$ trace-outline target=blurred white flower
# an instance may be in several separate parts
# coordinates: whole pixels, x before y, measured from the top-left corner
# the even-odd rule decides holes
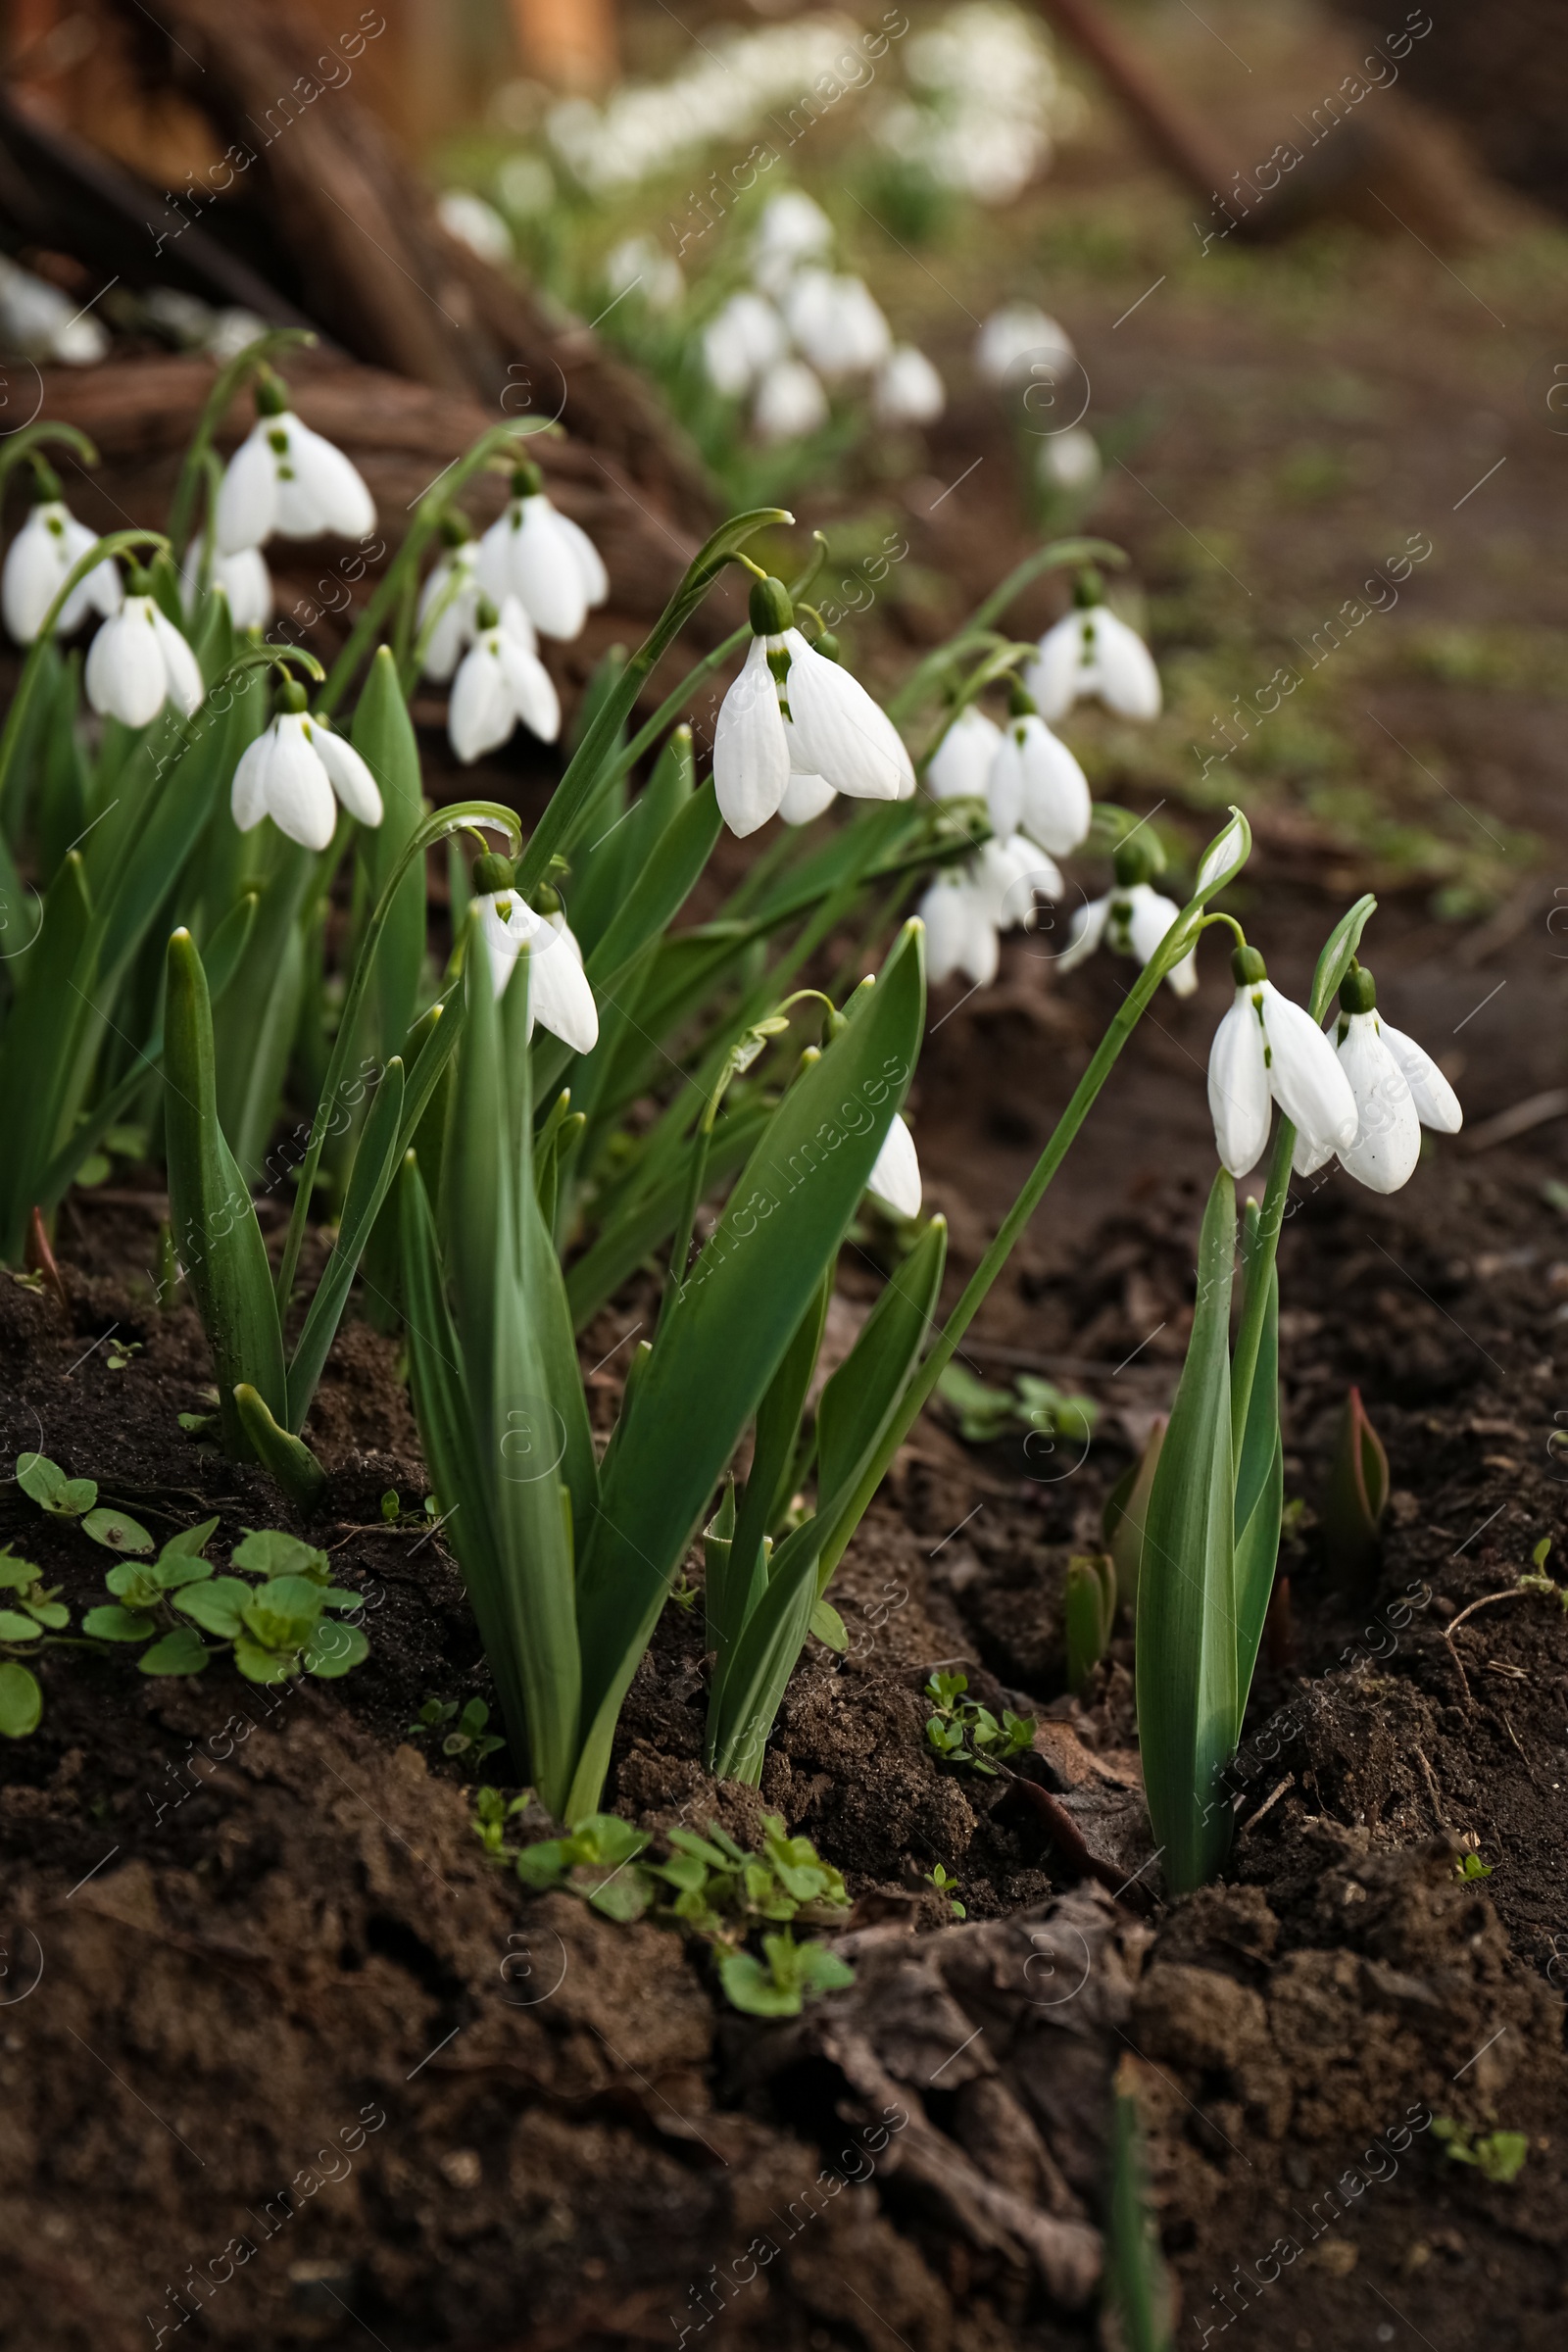
[[[1056,366],[1075,358],[1073,346],[1064,329],[1036,306],[1021,302],[999,307],[984,322],[977,337],[974,356],[978,371],[987,380],[1002,385],[1027,374],[1032,361],[1042,360]]]
[[[954,9],[908,41],[906,72],[919,96],[884,103],[875,129],[880,143],[943,186],[956,189],[987,205],[1010,202],[1048,166],[1055,139],[1076,127],[1083,110],[1076,93],[1061,84],[1047,32],[1013,7],[979,0]]]
[[[424,640],[423,674],[440,683],[450,679],[478,630],[477,609],[483,592],[477,580],[478,543],[469,537],[445,547],[424,583],[417,606],[416,641]]]
[[[0,604],[8,632],[17,644],[29,645],[37,638],[49,609],[75,564],[97,544],[97,535],[73,515],[59,495],[60,483],[48,467],[34,459],[38,497],[8,550],[0,579]],[[71,634],[92,611],[107,616],[119,611],[123,593],[120,571],[111,560],[96,564],[74,588],[62,611],[57,626],[59,635]]]
[[[958,873],[941,876],[924,895],[917,911],[927,931],[927,971],[931,985],[937,985],[956,971],[962,971],[976,987],[991,984],[999,967],[999,935],[1006,929],[1034,924],[1034,897],[1059,898],[1065,886],[1055,863],[1020,837],[989,840]]]
[[[784,322],[774,306],[760,294],[744,290],[733,295],[703,331],[704,364],[710,382],[725,397],[741,397],[784,354],[788,340]]]
[[[922,1204],[923,1187],[915,1144],[911,1133],[901,1113],[895,1114],[866,1183],[866,1190],[896,1217],[906,1220],[917,1218]]]
[[[903,345],[894,348],[878,372],[873,388],[873,407],[880,420],[891,424],[930,422],[941,416],[947,402],[942,377],[928,358],[914,346]]]
[[[1058,959],[1057,969],[1065,974],[1084,961],[1102,945],[1147,965],[1182,910],[1170,900],[1153,889],[1146,879],[1125,886],[1117,885],[1104,897],[1077,909],[1072,918],[1069,943]],[[1165,976],[1174,993],[1186,997],[1199,986],[1195,949],[1180,959]]]
[[[28,359],[57,361],[70,366],[89,366],[103,359],[110,349],[110,338],[103,324],[71,296],[0,255],[0,345]]]
[[[754,276],[769,293],[780,293],[799,265],[830,252],[834,233],[829,218],[813,200],[800,190],[781,190],[770,198],[763,209],[753,242]]]
[[[634,289],[651,311],[662,313],[678,309],[685,295],[685,278],[677,261],[646,236],[633,235],[619,242],[606,258],[603,273],[606,285],[614,296],[629,295]]]
[[[303,690],[293,683],[283,689],[286,707],[241,757],[232,781],[231,809],[234,823],[241,833],[250,831],[268,815],[287,837],[314,852],[325,851],[334,837],[337,802],[360,823],[374,827],[382,821],[382,798],[367,763],[322,718],[306,716]]]
[[[574,639],[583,629],[588,610],[607,601],[610,583],[602,559],[586,531],[559,511],[544,492],[538,466],[526,462],[513,471],[513,498],[501,517],[482,535],[477,563],[477,581],[498,607],[514,596],[541,634],[563,640]]]
[[[986,791],[994,828],[1004,836],[1020,829],[1037,845],[1054,857],[1071,854],[1087,836],[1092,818],[1091,794],[1083,770],[1070,750],[1053,733],[1039,713],[1029,709],[1010,716],[996,750]]]
[[[804,361],[783,358],[767,368],[760,381],[753,413],[753,425],[760,438],[773,443],[803,437],[826,423],[830,413],[828,397],[818,377]]]
[[[1102,464],[1098,444],[1092,432],[1079,424],[1044,438],[1040,444],[1037,465],[1040,477],[1047,485],[1069,491],[1091,488],[1102,477]]]
[[[458,666],[449,701],[448,729],[453,751],[465,765],[507,743],[519,722],[541,741],[554,742],[560,732],[561,710],[556,689],[537,653],[532,624],[518,600],[510,597],[503,603],[499,618],[484,626],[484,607],[479,610],[480,626],[474,642]]]
[[[441,193],[435,207],[438,220],[447,233],[492,267],[502,268],[514,259],[514,244],[511,231],[499,212],[485,200],[468,191],[454,189]]]
[[[1138,633],[1101,603],[1076,607],[1041,638],[1036,657],[1024,674],[1024,686],[1048,720],[1059,719],[1080,698],[1097,697],[1109,710],[1125,717],[1148,720],[1157,716],[1161,707],[1160,681],[1152,659]]]
[[[265,629],[271,616],[274,603],[271,577],[263,553],[254,547],[226,556],[214,552],[210,568],[209,589],[222,589],[235,630]],[[193,552],[192,560],[181,574],[182,600],[188,623],[193,624],[202,600],[199,573]]]
[[[985,799],[997,751],[1003,739],[1001,728],[974,704],[969,704],[954,719],[926,766],[926,783],[934,797],[942,800],[964,797]]]
[[[783,296],[783,313],[794,340],[818,372],[827,377],[868,371],[885,362],[893,347],[889,323],[862,279],[812,268],[798,272]]]
[[[119,612],[103,621],[88,650],[83,686],[93,710],[134,729],[148,725],[170,702],[188,716],[201,706],[205,690],[199,666],[182,633],[170,622],[150,593],[127,594]]]
[[[273,534],[305,540],[327,534],[363,539],[374,529],[375,506],[362,475],[346,456],[288,410],[283,384],[269,371],[256,382],[257,421],[229,461],[218,496],[215,530],[217,551],[222,556],[264,546]]]

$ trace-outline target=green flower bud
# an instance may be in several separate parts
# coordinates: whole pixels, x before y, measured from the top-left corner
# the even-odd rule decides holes
[[[1239,987],[1252,986],[1267,978],[1266,964],[1260,953],[1250,946],[1238,946],[1232,955],[1231,963],[1234,978]]]
[[[1373,975],[1353,959],[1340,987],[1339,1002],[1342,1010],[1347,1016],[1373,1011],[1376,1005],[1376,992]]]
[[[792,604],[784,584],[774,576],[754,582],[750,593],[749,613],[752,632],[758,636],[777,636],[793,626],[794,617]]]
[[[512,890],[514,878],[513,862],[502,855],[486,852],[476,859],[472,871],[472,887],[476,896],[486,897]]]

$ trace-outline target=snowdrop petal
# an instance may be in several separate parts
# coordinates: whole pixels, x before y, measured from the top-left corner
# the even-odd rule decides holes
[[[226,556],[216,556],[213,570],[213,583],[222,587],[228,601],[235,630],[266,629],[273,611],[273,592],[270,569],[259,548],[248,548]]]
[[[1314,1173],[1334,1155],[1332,1144],[1314,1144],[1298,1131],[1292,1157],[1293,1170],[1299,1176],[1305,1177]]]
[[[942,376],[924,353],[912,346],[899,346],[892,351],[879,371],[873,390],[873,408],[881,420],[891,424],[930,422],[941,416],[947,403]]]
[[[523,946],[528,943],[532,932],[531,912],[514,891],[485,895],[476,900],[489,961],[493,996],[497,1001],[503,995]]]
[[[318,718],[309,722],[309,738],[343,808],[361,824],[377,827],[383,819],[382,798],[372,772],[359,752]]]
[[[128,598],[121,613],[103,622],[88,652],[84,676],[86,695],[94,710],[135,729],[149,724],[162,709],[168,695],[168,674],[152,617],[152,600],[145,596]]]
[[[275,528],[277,506],[277,459],[267,437],[276,419],[267,418],[259,420],[230,460],[220,488],[215,516],[215,542],[219,554],[229,555],[264,544]]]
[[[907,797],[913,778],[912,762],[895,727],[863,688],[840,664],[810,648],[798,630],[789,629],[783,638],[791,660],[785,687],[793,728],[810,771],[825,777],[838,790],[853,797],[891,801]]]
[[[1149,721],[1160,713],[1162,696],[1158,672],[1150,652],[1137,632],[1104,606],[1096,606],[1085,615],[1093,627],[1097,690],[1105,706],[1122,716]]]
[[[754,637],[743,667],[723,700],[715,728],[712,762],[713,782],[721,814],[732,832],[744,839],[777,811],[790,777],[790,751],[763,637]]]
[[[460,761],[466,765],[508,741],[517,721],[514,702],[492,644],[496,633],[492,631],[466,654],[458,669],[449,700],[448,721],[449,739]]]
[[[1372,1191],[1388,1196],[1404,1186],[1420,1157],[1420,1124],[1408,1080],[1381,1035],[1375,1011],[1349,1015],[1337,1054],[1349,1085],[1359,1118],[1353,1140],[1338,1153],[1348,1172]]]
[[[375,530],[376,513],[373,499],[361,473],[343,452],[289,412],[280,419],[288,439],[288,460],[295,473],[298,498],[289,500],[290,519],[283,519],[283,498],[279,499],[279,527],[286,536],[310,537],[325,532],[352,539],[363,539]]]
[[[553,523],[564,546],[569,549],[578,565],[588,606],[591,610],[606,602],[610,593],[609,575],[599,551],[586,531],[571,518],[558,510],[552,509]]]
[[[310,737],[309,723],[302,712],[281,715],[272,725],[273,749],[267,772],[268,811],[281,832],[304,847],[318,852],[329,847],[336,825],[336,803],[328,773]]]
[[[938,986],[964,963],[971,926],[970,910],[962,887],[951,880],[939,879],[924,895],[916,911],[926,931],[926,964],[929,984]]]
[[[570,934],[544,922],[529,941],[529,998],[530,1027],[535,1020],[578,1054],[590,1053],[597,1043],[599,1031],[597,1005]]]
[[[1254,1167],[1266,1145],[1272,1112],[1264,1028],[1254,999],[1259,993],[1259,986],[1238,988],[1233,1004],[1222,1018],[1211,1047],[1207,1077],[1207,1092],[1219,1159],[1232,1175],[1239,1178]]]
[[[1256,986],[1263,999],[1263,1022],[1270,1054],[1268,1077],[1271,1092],[1287,1117],[1316,1145],[1327,1141],[1340,1151],[1355,1137],[1358,1120],[1355,1101],[1331,1042],[1306,1011],[1265,980]]]
[[[514,595],[507,595],[500,605],[499,625],[504,636],[524,648],[527,652],[538,655],[538,635],[533,622],[520,601]]]
[[[1014,722],[1009,731],[1018,752],[1022,808],[1021,828],[1041,847],[1055,856],[1071,854],[1087,837],[1093,813],[1089,784],[1077,760],[1041,717],[1032,714]]]
[[[243,833],[252,830],[266,816],[268,802],[268,775],[273,748],[272,732],[270,726],[242,754],[236,766],[231,789],[231,813],[236,829]]]
[[[1023,685],[1048,723],[1063,717],[1081,693],[1080,674],[1085,668],[1083,614],[1075,611],[1054,624],[1039,641],[1036,656],[1024,674]]]
[[[63,510],[52,505],[36,504],[9,548],[0,579],[0,605],[8,633],[16,643],[25,645],[35,641],[48,611],[68,572]]]
[[[1108,896],[1079,906],[1072,915],[1068,943],[1057,959],[1057,970],[1063,973],[1069,972],[1088,959],[1102,941],[1111,903]]]
[[[187,716],[194,714],[205,698],[206,689],[197,661],[185,638],[154,603],[152,611],[152,624],[167,673],[167,699],[172,699]]]
[[[1010,837],[1018,828],[1023,816],[1025,794],[1025,766],[1019,722],[1014,722],[1000,737],[986,777],[985,797],[992,826],[999,838]]]
[[[803,437],[818,429],[827,420],[830,411],[825,389],[806,362],[783,359],[767,368],[761,376],[753,413],[754,429],[762,441],[777,442]]]
[[[969,704],[954,719],[926,767],[926,783],[934,798],[985,797],[994,759],[1004,739],[1003,731],[981,709]]]
[[[513,546],[520,528],[515,502],[483,533],[479,541],[474,566],[475,583],[498,609],[514,591],[513,584]]]
[[[538,656],[504,630],[496,634],[496,657],[518,717],[531,733],[544,742],[555,742],[561,729],[561,709],[556,687]]]
[[[1181,910],[1174,903],[1145,882],[1133,886],[1124,894],[1128,906],[1127,930],[1129,946],[1141,964],[1147,965],[1160,947]]]
[[[1382,1021],[1381,1040],[1400,1069],[1408,1085],[1420,1123],[1439,1133],[1453,1134],[1461,1130],[1464,1113],[1452,1087],[1433,1060],[1414,1040]]]
[[[581,564],[570,542],[560,532],[561,517],[541,493],[515,502],[521,520],[512,536],[510,555],[510,585],[540,633],[561,640],[572,640],[582,631],[589,604]]]
[[[919,1215],[923,1198],[922,1182],[914,1139],[902,1115],[896,1112],[866,1183],[866,1190],[897,1217],[909,1220]]]
[[[838,796],[834,787],[821,777],[792,769],[777,813],[783,821],[797,826],[808,823],[824,812]]]

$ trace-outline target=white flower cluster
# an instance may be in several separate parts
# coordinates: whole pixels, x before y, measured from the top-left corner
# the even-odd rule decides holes
[[[780,190],[763,209],[751,251],[753,285],[734,294],[709,323],[702,342],[709,380],[727,398],[754,396],[752,423],[760,440],[775,442],[801,437],[822,426],[829,415],[828,385],[850,378],[869,378],[874,412],[885,424],[925,423],[942,414],[946,397],[941,377],[926,356],[911,345],[896,345],[889,323],[862,278],[831,270],[832,223],[812,199],[798,190]]]
[[[1033,921],[1036,895],[1058,901],[1067,888],[1055,860],[1080,847],[1091,829],[1092,806],[1088,783],[1073,753],[1051,729],[1079,699],[1093,697],[1120,715],[1145,720],[1157,716],[1161,699],[1157,671],[1140,637],[1102,603],[1077,606],[1043,635],[1004,728],[971,704],[956,716],[928,764],[927,783],[936,798],[983,800],[994,835],[962,868],[943,875],[928,890],[919,908],[928,933],[928,971],[934,984],[959,970],[977,987],[996,978],[1001,932]],[[1151,886],[1150,844],[1119,849],[1115,886],[1103,899],[1078,908],[1060,963],[1068,971],[1102,944],[1149,962],[1180,909]],[[1171,988],[1184,995],[1198,984],[1190,956],[1168,973]]]
[[[990,0],[972,0],[909,40],[906,70],[917,95],[892,101],[881,110],[874,132],[879,144],[937,182],[991,206],[1010,202],[1048,168],[1055,142],[1075,128],[1082,116],[1082,101],[1060,81],[1048,34],[1018,9]]]

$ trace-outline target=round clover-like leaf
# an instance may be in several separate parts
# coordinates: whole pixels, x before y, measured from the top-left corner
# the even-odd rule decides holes
[[[162,1594],[151,1568],[133,1560],[126,1560],[106,1572],[105,1581],[108,1590],[128,1607],[146,1609],[154,1607]]]
[[[327,1554],[279,1530],[249,1531],[231,1554],[233,1566],[273,1580],[288,1577],[306,1577],[318,1584],[325,1584],[328,1571]]]
[[[50,1598],[35,1599],[24,1597],[23,1606],[39,1625],[50,1630],[59,1630],[70,1623],[70,1611],[66,1604]]]
[[[360,1629],[334,1623],[318,1624],[305,1652],[304,1661],[307,1671],[321,1679],[337,1679],[364,1660],[368,1651],[368,1639]]]
[[[83,1531],[95,1542],[114,1551],[129,1554],[148,1554],[154,1550],[154,1540],[142,1526],[127,1514],[108,1507],[90,1509],[82,1521]]]
[[[245,1629],[262,1646],[280,1651],[294,1651],[304,1647],[315,1632],[319,1619],[322,1588],[307,1576],[287,1575],[274,1577],[250,1595],[243,1613]]]
[[[94,1639],[124,1642],[141,1642],[150,1639],[157,1629],[154,1621],[143,1612],[114,1604],[101,1604],[88,1611],[82,1619],[82,1632]]]
[[[24,1738],[35,1730],[41,1718],[42,1693],[36,1679],[28,1669],[11,1660],[0,1664],[0,1734],[12,1739]]]
[[[220,1639],[233,1641],[244,1632],[244,1611],[252,1596],[252,1589],[239,1578],[223,1577],[190,1586],[175,1594],[173,1605],[205,1631]]]
[[[179,1627],[162,1637],[138,1661],[140,1672],[156,1676],[177,1676],[195,1674],[204,1669],[212,1654],[193,1627]]]
[[[187,1553],[171,1553],[168,1547],[148,1572],[161,1591],[168,1592],[213,1578],[215,1572],[212,1562]]]
[[[40,1634],[41,1628],[33,1618],[14,1610],[0,1608],[0,1642],[36,1640]]]
[[[235,1641],[233,1652],[234,1662],[246,1679],[258,1684],[275,1684],[288,1680],[298,1670],[295,1658],[263,1646],[242,1635]]]

